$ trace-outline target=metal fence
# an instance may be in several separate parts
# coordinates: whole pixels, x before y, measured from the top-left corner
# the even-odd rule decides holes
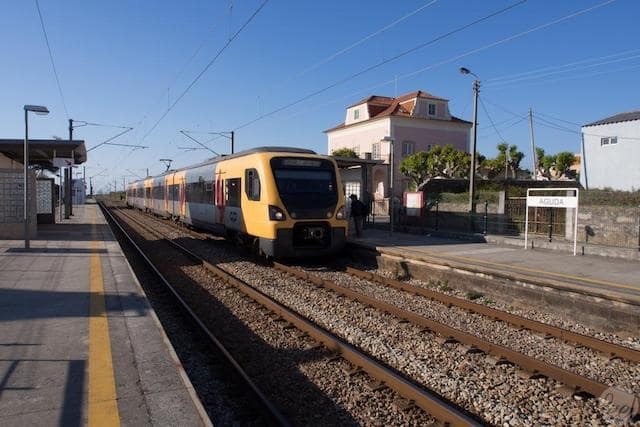
[[[494,213],[489,210],[488,203],[480,203],[473,214],[463,210],[441,210],[439,201],[427,202],[428,209],[424,208],[420,216],[408,216],[401,207],[396,210],[395,223],[397,229],[409,232],[424,233],[434,230],[441,231],[518,236],[524,234],[526,202],[525,197],[509,198],[505,200],[504,213]],[[635,249],[640,250],[640,207],[630,208],[611,206],[584,206],[579,209],[578,230],[578,241],[586,244]],[[529,233],[550,241],[573,240],[573,211],[561,208],[539,208],[529,207]],[[388,216],[369,217],[370,226],[388,227]],[[378,210],[388,215],[388,205],[384,206]],[[373,213],[378,208],[374,206]]]

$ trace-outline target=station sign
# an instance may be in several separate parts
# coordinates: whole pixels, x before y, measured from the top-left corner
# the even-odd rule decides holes
[[[527,188],[525,215],[525,228],[524,249],[528,249],[529,214],[529,207],[560,208],[574,209],[573,230],[573,255],[575,256],[577,252],[577,237],[578,211],[579,189],[575,188]],[[565,194],[573,192],[573,196],[550,196],[544,195],[544,193],[555,192],[564,191]],[[538,194],[543,193],[543,195],[531,195],[532,192]]]
[[[574,196],[527,196],[527,205],[531,207],[541,207],[564,208],[576,208],[578,204],[578,198]]]

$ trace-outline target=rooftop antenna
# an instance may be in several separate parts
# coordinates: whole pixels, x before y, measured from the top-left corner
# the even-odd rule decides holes
[[[172,159],[163,158],[158,160],[164,163],[166,167],[165,172],[169,170],[171,166],[172,160]]]

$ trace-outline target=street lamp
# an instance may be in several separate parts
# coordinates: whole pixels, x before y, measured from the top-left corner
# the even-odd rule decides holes
[[[385,136],[381,141],[389,142],[390,146],[390,155],[389,159],[390,167],[390,183],[389,187],[390,199],[390,233],[393,233],[394,229],[394,138],[390,136]]]
[[[470,195],[469,204],[469,211],[474,214],[476,210],[475,199],[475,174],[476,152],[477,130],[477,105],[480,82],[478,76],[465,67],[460,67],[459,71],[463,74],[469,74],[475,77],[473,88],[474,94],[474,110],[473,114],[472,137],[471,158],[469,190]]]
[[[24,105],[25,121],[24,159],[24,183],[23,181],[24,189],[24,204],[23,208],[24,220],[24,245],[25,249],[29,249],[30,245],[29,232],[29,203],[28,172],[29,156],[28,133],[28,112],[34,112],[39,115],[47,115],[49,111],[46,106],[28,105]]]

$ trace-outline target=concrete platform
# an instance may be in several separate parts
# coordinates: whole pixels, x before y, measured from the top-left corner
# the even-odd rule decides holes
[[[190,383],[128,263],[96,204],[74,207],[74,217],[59,224],[39,227],[38,237],[31,242],[31,249],[24,250],[22,241],[0,240],[0,426],[46,425],[191,425],[206,425],[210,423]]]
[[[640,263],[636,261],[595,256],[574,256],[566,253],[537,249],[533,250],[422,235],[399,233],[366,228],[361,239],[351,236],[349,240],[352,250],[365,250],[377,257],[379,264],[388,269],[396,269],[399,275],[405,274],[420,278],[446,280],[454,287],[457,283],[462,291],[477,291],[495,298],[541,306],[594,327],[613,331],[640,332]]]

